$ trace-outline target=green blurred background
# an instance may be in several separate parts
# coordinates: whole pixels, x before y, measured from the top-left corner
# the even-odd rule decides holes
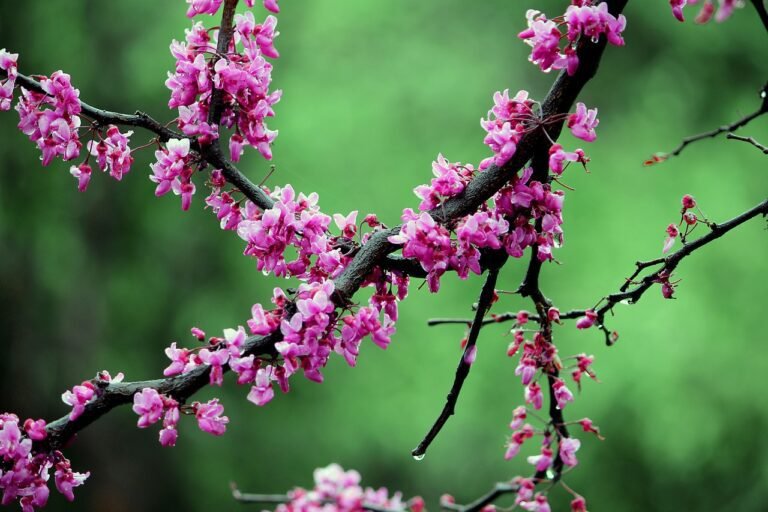
[[[455,326],[427,328],[427,317],[468,315],[482,281],[446,278],[437,296],[415,286],[401,313],[397,336],[385,352],[366,341],[355,370],[335,357],[321,386],[296,377],[292,392],[261,409],[244,400],[247,390],[230,382],[221,390],[206,390],[199,398],[222,397],[231,422],[226,436],[214,439],[184,420],[176,449],[161,449],[156,430],[138,430],[129,407],[117,410],[83,432],[68,452],[76,469],[93,471],[73,506],[53,492],[50,510],[223,510],[239,508],[229,497],[228,483],[235,480],[245,491],[276,492],[311,483],[312,469],[333,462],[361,471],[365,483],[424,496],[433,510],[441,492],[467,502],[497,482],[531,470],[522,457],[508,463],[501,458],[511,410],[522,401],[522,389],[505,352],[504,330],[487,329],[455,415],[421,463],[408,454],[437,415],[451,382],[463,329]],[[40,168],[37,149],[15,128],[18,118],[14,111],[0,115],[0,324],[4,348],[0,364],[0,410],[51,419],[67,412],[59,393],[100,370],[123,371],[132,380],[157,377],[167,363],[162,350],[174,340],[193,345],[188,329],[195,324],[211,333],[246,322],[251,304],[268,300],[276,281],[264,278],[242,254],[243,243],[231,233],[221,231],[197,194],[191,211],[181,214],[177,197],[155,198],[148,176],[151,151],[138,152],[133,170],[122,183],[95,174],[87,193],[80,195],[65,163]],[[285,91],[272,126],[279,129],[271,185],[290,183],[299,191],[318,191],[324,212],[376,212],[385,223],[396,223],[403,207],[417,204],[411,188],[430,179],[430,163],[440,151],[453,161],[477,162],[487,154],[479,123],[497,89],[525,89],[542,99],[552,79],[527,62],[527,47],[515,38],[531,5],[554,15],[566,1],[283,1],[274,85]],[[568,484],[589,499],[591,510],[765,510],[768,499],[768,410],[764,390],[768,361],[764,325],[768,244],[764,222],[756,219],[683,263],[677,301],[664,301],[655,288],[635,307],[619,307],[609,325],[622,335],[615,347],[607,349],[599,332],[560,328],[556,334],[561,353],[593,352],[601,385],[590,381],[566,417],[590,416],[608,437],[604,443],[585,435],[578,470],[567,476]],[[737,12],[726,24],[702,26],[675,22],[665,1],[634,0],[627,9],[626,48],[609,47],[598,76],[585,90],[581,100],[600,109],[599,139],[592,145],[564,136],[566,146],[583,145],[592,159],[590,175],[572,167],[564,180],[577,191],[566,194],[566,245],[543,273],[543,290],[563,309],[591,306],[600,296],[617,288],[637,260],[658,257],[667,223],[677,221],[681,195],[691,193],[713,221],[728,219],[765,198],[768,182],[764,155],[738,141],[705,140],[665,164],[645,169],[640,163],[654,152],[672,149],[683,136],[714,127],[753,111],[766,76],[766,35],[751,7]],[[183,1],[19,1],[0,1],[0,46],[20,53],[20,71],[29,74],[66,70],[88,103],[119,111],[146,110],[163,121],[171,119],[164,80],[173,63],[167,46],[189,26]],[[240,167],[256,182],[266,175],[269,166],[252,150]],[[515,290],[525,262],[511,261],[502,275],[500,288]],[[742,132],[768,143],[768,128],[762,118]],[[517,296],[503,296],[496,311],[531,308]],[[551,495],[562,511],[567,494],[557,489]],[[150,135],[138,130],[131,146],[146,143]]]

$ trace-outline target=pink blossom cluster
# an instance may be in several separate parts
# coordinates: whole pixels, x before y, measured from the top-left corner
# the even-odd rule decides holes
[[[170,108],[179,108],[178,126],[185,135],[197,137],[200,144],[207,144],[219,137],[219,126],[209,124],[210,105],[216,89],[221,92],[223,108],[221,126],[235,131],[229,139],[230,155],[233,161],[239,161],[245,145],[254,146],[267,160],[272,158],[271,145],[278,133],[267,128],[266,118],[274,116],[273,106],[281,97],[281,91],[270,91],[272,66],[264,57],[275,58],[279,56],[273,44],[276,36],[276,17],[269,15],[261,25],[256,23],[251,11],[235,16],[235,33],[225,54],[221,55],[217,52],[217,31],[211,35],[199,21],[186,31],[186,43],[172,41],[171,52],[176,59],[175,72],[170,74],[165,84],[171,91]],[[222,0],[190,0],[188,16],[204,13],[213,14],[217,12]],[[277,9],[276,2],[267,2],[273,11]]]
[[[706,23],[711,20],[713,16],[717,22],[722,22],[728,19],[732,14],[736,8],[740,8],[744,6],[744,0],[718,0],[718,7],[716,8],[713,0],[704,0],[700,9],[695,19],[696,23]],[[684,22],[683,8],[689,5],[698,5],[700,0],[670,0],[670,5],[674,16],[680,21]]]
[[[0,111],[9,111],[13,95],[13,91],[18,74],[17,65],[18,54],[12,54],[4,48],[0,50],[0,71],[4,72],[5,78],[0,80]]]
[[[21,95],[16,108],[20,117],[18,128],[34,142],[42,152],[42,165],[47,167],[56,156],[66,161],[75,159],[79,156],[82,144],[79,139],[78,131],[81,125],[80,112],[79,91],[72,87],[69,75],[60,71],[55,71],[50,78],[41,76],[40,83],[44,93],[38,93],[21,87]]]
[[[604,33],[609,43],[618,46],[624,46],[622,34],[626,26],[626,18],[622,15],[616,17],[609,13],[607,3],[603,2],[595,6],[590,0],[574,0],[563,15],[550,20],[541,12],[529,9],[526,14],[528,27],[517,35],[533,48],[528,59],[543,71],[566,69],[569,75],[575,74],[579,64],[577,46],[582,36],[596,42]],[[561,41],[564,37],[561,28],[564,24],[567,28],[565,46],[561,49]]]
[[[434,177],[429,185],[420,185],[414,189],[414,193],[422,199],[418,210],[425,211],[432,210],[441,204],[443,200],[460,194],[471,180],[474,174],[474,169],[472,165],[465,165],[448,162],[442,154],[439,154],[437,160],[433,162],[432,166]]]
[[[169,139],[165,147],[155,151],[156,162],[150,165],[153,172],[149,179],[157,184],[154,194],[159,197],[172,190],[175,195],[181,196],[182,204],[182,210],[188,210],[191,204],[192,197],[197,189],[191,179],[194,172],[193,161],[193,156],[190,151],[190,139]]]
[[[517,145],[538,119],[533,109],[536,104],[529,96],[527,91],[521,90],[513,98],[509,98],[509,90],[505,88],[503,92],[496,92],[493,97],[494,105],[488,113],[487,119],[481,119],[481,126],[487,133],[484,139],[484,143],[493,150],[494,156],[484,159],[479,166],[479,170],[484,170],[492,164],[502,166],[510,160],[517,150]]]
[[[413,512],[423,512],[423,500],[418,497],[414,498],[407,503],[403,502],[402,495],[398,492],[390,495],[386,488],[373,489],[369,487],[363,488],[360,483],[361,479],[360,474],[355,470],[346,471],[337,464],[332,464],[324,468],[319,468],[314,471],[314,487],[309,490],[297,487],[288,493],[289,502],[276,506],[275,512],[312,512],[320,510],[328,512],[362,512],[371,508],[396,511],[409,509]]]
[[[69,460],[59,451],[35,452],[34,442],[43,441],[47,436],[46,421],[27,419],[22,425],[16,415],[4,412],[0,417],[0,487],[3,491],[1,503],[5,507],[17,501],[24,512],[31,512],[46,505],[49,495],[48,481],[50,477],[50,470],[54,468],[54,481],[57,489],[69,502],[74,500],[73,488],[82,485],[90,473],[77,473],[72,471]]]

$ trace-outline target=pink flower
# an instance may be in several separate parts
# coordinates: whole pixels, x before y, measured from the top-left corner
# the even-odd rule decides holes
[[[188,349],[178,348],[176,342],[173,342],[170,347],[166,348],[165,351],[166,356],[171,360],[171,364],[164,370],[164,375],[167,377],[176,375],[187,372],[197,366],[190,358],[190,354]]]
[[[155,152],[156,162],[150,165],[153,172],[149,179],[157,184],[155,195],[159,197],[172,190],[177,195],[182,195],[182,209],[186,210],[190,207],[191,198],[195,191],[195,185],[190,181],[194,170],[191,166],[190,143],[189,139],[170,139],[164,148]]]
[[[565,152],[560,144],[553,144],[549,151],[550,156],[549,161],[549,166],[553,173],[560,175],[563,173],[565,167],[564,162],[580,162],[586,166],[588,159],[585,155],[583,150],[578,149],[574,152]]]
[[[91,166],[84,163],[78,166],[72,166],[70,169],[70,174],[78,180],[78,190],[81,192],[85,192],[89,183],[91,177],[92,171]]]
[[[536,362],[529,357],[524,356],[515,370],[515,375],[521,376],[522,384],[526,386],[530,384],[534,377],[537,369]]]
[[[171,427],[160,429],[159,436],[159,441],[162,446],[167,447],[171,447],[175,446],[178,438],[178,433],[177,429]]]
[[[464,354],[463,359],[464,363],[468,365],[472,365],[474,362],[476,358],[477,350],[477,345],[474,345],[468,349]]]
[[[223,366],[228,362],[230,355],[229,351],[222,349],[216,349],[212,350],[204,349],[199,352],[200,361],[211,366],[210,379],[210,384],[221,386],[223,383]]]
[[[199,14],[208,14],[212,15],[217,13],[223,1],[224,0],[186,0],[190,5],[186,14],[190,19]]]
[[[278,0],[264,0],[263,3],[265,8],[270,11],[274,13],[279,13]]]
[[[219,403],[218,399],[213,399],[204,404],[199,402],[192,403],[198,423],[199,428],[203,431],[216,436],[224,435],[229,419],[227,416],[221,416],[224,411],[223,406]]]
[[[592,327],[595,323],[598,318],[597,313],[593,309],[589,309],[585,311],[585,315],[577,320],[576,325],[577,329],[586,329]]]
[[[83,484],[90,475],[90,472],[82,473],[77,473],[72,471],[68,460],[64,459],[64,460],[56,464],[55,479],[55,484],[59,492],[70,502],[74,500],[74,496],[73,489]]]
[[[673,15],[681,22],[683,22],[684,18],[682,10],[686,4],[688,0],[670,0],[670,5],[672,8]]]
[[[20,117],[18,128],[34,142],[42,152],[42,165],[47,167],[57,155],[66,161],[79,157],[81,146],[78,135],[81,119],[78,115],[81,110],[78,90],[72,87],[69,75],[60,71],[55,71],[50,78],[44,77],[39,82],[45,94],[34,92],[21,88],[21,94],[16,109]],[[42,109],[46,106],[52,107],[49,109]]]
[[[568,126],[571,130],[574,136],[589,142],[595,141],[596,137],[595,127],[600,123],[597,117],[597,109],[587,109],[584,103],[579,102],[575,113],[570,115],[568,119]]]
[[[550,322],[560,323],[560,312],[558,308],[554,307],[550,307],[547,312],[547,316]]]
[[[36,441],[41,441],[47,437],[46,424],[45,420],[41,419],[37,420],[27,419],[24,423],[24,429],[31,440]]]
[[[138,428],[146,428],[160,420],[163,413],[164,406],[163,401],[159,393],[154,388],[145,388],[134,395],[134,400],[133,411],[140,416],[138,423]]]
[[[102,171],[109,169],[110,175],[117,180],[120,181],[125,173],[129,172],[131,166],[134,160],[131,155],[131,151],[128,145],[129,139],[133,132],[129,131],[124,134],[120,132],[118,126],[110,125],[107,130],[106,137],[97,143],[93,141],[88,143],[88,148],[90,153],[97,157],[97,164]]]
[[[570,502],[571,512],[587,512],[586,505],[586,500],[581,496],[577,496]]]
[[[64,403],[73,407],[73,408],[69,416],[70,422],[75,420],[85,411],[85,406],[95,395],[95,386],[89,381],[85,381],[80,385],[74,386],[71,391],[67,391],[61,395]]]
[[[525,402],[531,404],[533,408],[537,410],[541,409],[543,402],[543,397],[542,390],[540,386],[537,382],[533,382],[525,388],[524,394]]]
[[[528,463],[533,464],[537,472],[542,472],[547,470],[551,466],[553,459],[553,455],[552,450],[546,447],[542,447],[540,454],[536,456],[529,456],[527,459]]]
[[[682,197],[681,202],[684,210],[692,209],[696,206],[696,202],[694,198],[690,195],[686,194]]]
[[[514,432],[511,437],[504,456],[505,460],[509,460],[516,456],[519,452],[520,448],[526,440],[532,438],[535,432],[533,428],[530,424],[524,424],[521,429]]]
[[[525,407],[519,406],[514,409],[513,414],[513,418],[509,426],[513,430],[517,430],[523,423],[527,416],[527,411]]]
[[[560,379],[557,379],[554,384],[553,387],[555,399],[559,408],[562,409],[566,406],[567,403],[573,401],[574,397],[570,390],[566,386],[564,381]]]
[[[663,248],[662,253],[667,253],[671,249],[674,244],[675,240],[679,236],[679,231],[678,227],[674,224],[670,224],[666,230],[668,236],[665,240]]]
[[[0,70],[4,71],[6,76],[5,80],[0,80],[0,111],[9,111],[13,95],[15,81],[18,75],[17,68],[17,64],[18,54],[14,54],[7,52],[4,48],[0,50]]]
[[[563,438],[560,442],[560,455],[564,464],[572,467],[578,464],[575,454],[581,446],[580,440],[573,438]]]
[[[247,397],[248,400],[259,406],[263,406],[272,400],[274,396],[274,391],[272,387],[270,375],[272,372],[272,367],[268,366],[267,368],[261,368],[256,372],[255,383],[252,387]]]
[[[540,493],[537,493],[533,501],[524,501],[520,502],[521,508],[529,512],[552,512],[546,496]]]
[[[357,227],[356,222],[358,211],[353,211],[346,216],[346,217],[340,214],[334,214],[333,218],[336,225],[341,231],[344,238],[352,239],[355,235],[357,231]]]

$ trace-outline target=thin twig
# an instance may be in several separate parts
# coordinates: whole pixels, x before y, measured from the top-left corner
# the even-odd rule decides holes
[[[664,258],[662,267],[647,274],[639,281],[628,282],[623,285],[618,293],[611,294],[603,298],[604,304],[596,310],[598,324],[606,333],[610,332],[604,326],[605,315],[613,310],[614,306],[619,303],[636,304],[650,287],[658,282],[659,274],[671,275],[681,261],[692,254],[697,250],[718,239],[740,225],[760,215],[768,216],[768,198],[754,207],[724,223],[718,224],[711,224],[709,233],[685,245],[680,249]],[[636,266],[641,269],[658,264],[660,260],[656,259],[645,262],[637,262]],[[586,314],[586,310],[572,310],[567,313],[568,317],[579,317]],[[633,276],[640,275],[638,270]],[[561,314],[561,319],[566,316]],[[611,344],[609,339],[607,344]]]
[[[499,267],[495,267],[488,270],[488,275],[481,291],[478,303],[478,307],[467,338],[467,342],[457,367],[453,384],[449,393],[446,398],[446,402],[438,418],[423,439],[411,453],[416,458],[422,458],[430,445],[448,420],[455,412],[455,407],[464,382],[468,375],[472,364],[467,361],[469,353],[476,349],[476,343],[480,333],[484,316],[492,304]]]
[[[732,133],[728,133],[726,137],[728,139],[742,141],[751,144],[763,153],[768,155],[768,146],[762,145],[752,137],[740,136]]]
[[[767,32],[768,30],[768,12],[765,6],[764,0],[751,0],[753,5],[755,8]]]
[[[465,505],[461,505],[444,501],[440,503],[442,509],[457,512],[476,512],[482,509],[486,506],[494,502],[501,497],[508,494],[513,494],[517,493],[519,489],[519,485],[503,482],[499,482],[489,492],[470,503]]]
[[[708,138],[714,138],[723,133],[732,132],[750,123],[750,122],[768,112],[768,82],[760,91],[761,105],[756,111],[742,118],[727,125],[720,126],[719,128],[684,138],[679,146],[671,152],[660,157],[663,160],[673,156],[677,156],[690,144]]]

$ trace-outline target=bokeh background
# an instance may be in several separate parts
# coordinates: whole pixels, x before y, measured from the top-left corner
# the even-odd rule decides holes
[[[295,378],[292,392],[259,409],[245,400],[247,390],[230,383],[199,397],[221,396],[232,421],[224,438],[199,433],[193,421],[183,421],[177,448],[161,449],[156,430],[138,430],[129,407],[118,409],[82,433],[68,452],[76,469],[93,471],[73,505],[52,492],[50,510],[227,510],[241,507],[230,499],[228,482],[254,492],[283,492],[295,485],[311,485],[312,469],[333,462],[361,471],[365,483],[425,496],[431,509],[444,491],[468,502],[498,481],[531,471],[522,456],[509,463],[502,458],[510,411],[522,401],[522,389],[504,352],[508,339],[501,327],[486,331],[456,413],[422,462],[408,454],[434,420],[452,380],[463,330],[460,326],[426,327],[428,317],[467,316],[482,282],[476,278],[463,281],[448,277],[439,296],[413,285],[392,344],[385,352],[366,341],[355,370],[336,359],[329,365],[323,386]],[[0,410],[53,419],[67,413],[59,393],[102,369],[125,372],[130,380],[158,377],[167,363],[162,350],[175,340],[192,345],[191,325],[213,333],[245,322],[252,303],[266,301],[277,282],[263,277],[242,254],[243,242],[218,226],[197,195],[191,211],[182,214],[177,197],[155,198],[148,176],[152,151],[138,151],[132,172],[121,182],[95,174],[87,193],[79,194],[65,163],[40,168],[37,150],[17,129],[14,111],[0,115],[0,300]],[[412,188],[430,179],[430,163],[440,151],[453,161],[477,162],[487,154],[478,120],[489,108],[493,91],[525,89],[542,99],[552,79],[527,62],[527,47],[516,39],[531,1],[457,1],[284,1],[273,84],[285,91],[272,126],[280,130],[270,185],[292,183],[298,191],[318,191],[325,212],[376,212],[383,221],[395,224],[403,207],[417,205]],[[768,501],[768,407],[764,393],[768,359],[765,328],[768,241],[765,222],[757,219],[686,260],[679,270],[678,300],[664,301],[654,288],[636,306],[618,307],[609,325],[622,335],[615,347],[606,349],[600,332],[560,328],[556,334],[561,353],[594,353],[600,384],[589,381],[566,417],[592,417],[608,440],[583,436],[580,468],[566,477],[569,485],[589,498],[592,510],[764,510]],[[667,224],[678,220],[680,196],[692,193],[712,220],[726,220],[766,198],[766,158],[750,145],[724,139],[703,141],[663,165],[647,168],[640,165],[652,152],[672,149],[682,137],[737,119],[758,106],[757,91],[766,79],[766,34],[750,7],[722,25],[678,24],[663,0],[629,2],[625,48],[609,47],[598,76],[580,98],[600,110],[599,141],[584,146],[592,160],[589,175],[574,167],[567,174],[566,245],[543,271],[543,290],[563,309],[590,306],[630,274],[634,260],[658,257]],[[166,73],[174,65],[167,46],[189,26],[183,2],[169,0],[20,2],[0,1],[0,46],[20,53],[20,71],[29,74],[66,70],[88,103],[119,111],[141,109],[168,121]],[[240,167],[258,183],[270,166],[251,151]],[[515,290],[526,264],[512,260],[502,275],[500,288]],[[742,132],[768,143],[768,127],[762,118]],[[531,307],[517,296],[503,296],[495,311]],[[545,1],[534,6],[553,14],[565,1]],[[550,494],[562,510],[568,495],[557,489]],[[138,130],[131,145],[144,144],[150,135]],[[584,144],[565,135],[566,146]]]

